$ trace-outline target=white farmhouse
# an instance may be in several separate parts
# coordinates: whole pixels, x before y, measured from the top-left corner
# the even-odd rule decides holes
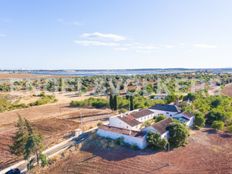
[[[152,125],[143,129],[142,131],[147,133],[150,132],[156,133],[160,134],[161,138],[163,138],[168,139],[169,133],[169,131],[167,131],[167,127],[171,124],[170,123],[174,122],[172,120],[172,118],[168,118],[166,119],[165,119],[161,121],[160,121],[157,123],[155,123]]]
[[[150,111],[152,110],[146,109],[140,109],[142,110],[135,111],[130,113],[130,115],[132,115],[136,120],[140,122],[144,122],[151,119],[155,116],[154,112]]]
[[[171,116],[175,115],[180,112],[180,111],[176,105],[161,104],[157,104],[149,108],[153,113],[154,111],[155,116],[157,116],[161,114],[162,114],[168,117],[173,117]]]
[[[109,118],[109,126],[111,126],[125,129],[132,130],[140,130],[142,123],[153,118],[155,113],[148,109],[142,109],[140,110],[135,110],[131,112],[128,112],[128,113],[115,116]]]
[[[135,131],[126,129],[104,125],[103,125],[99,127],[97,131],[97,135],[100,135],[98,136],[114,139],[123,138],[124,142],[131,145],[135,145],[139,148],[142,149],[146,148],[147,144],[146,139],[146,133],[144,132]]]
[[[142,123],[135,119],[132,115],[128,114],[129,115],[120,115],[114,116],[109,118],[109,126],[121,128],[131,130],[140,130],[141,125]]]

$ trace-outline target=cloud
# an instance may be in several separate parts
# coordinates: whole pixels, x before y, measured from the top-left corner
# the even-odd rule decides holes
[[[99,40],[108,40],[116,42],[123,41],[127,40],[126,39],[126,37],[120,35],[109,33],[105,33],[95,32],[93,33],[84,33],[80,36],[83,38],[93,39],[97,40],[101,39]]]
[[[217,46],[216,45],[208,44],[204,44],[200,43],[198,44],[194,44],[193,46],[197,48],[217,48]]]
[[[112,47],[121,46],[117,43],[113,42],[107,42],[92,40],[75,40],[74,42],[80,45],[85,46],[103,46]]]
[[[3,38],[7,36],[6,34],[0,33],[0,38]]]

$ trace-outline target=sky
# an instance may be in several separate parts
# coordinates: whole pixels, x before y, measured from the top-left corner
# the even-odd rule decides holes
[[[232,67],[232,0],[111,0],[19,0],[0,0],[0,69],[105,69],[160,68],[225,68]]]

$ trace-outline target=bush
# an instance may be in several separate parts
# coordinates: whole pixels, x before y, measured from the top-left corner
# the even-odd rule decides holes
[[[179,123],[175,123],[171,124],[168,128],[169,132],[169,142],[172,147],[178,147],[183,146],[186,142],[189,135],[189,131],[187,127],[183,124]]]
[[[77,107],[90,107],[99,108],[103,108],[108,107],[108,101],[105,99],[100,98],[96,98],[90,97],[90,98],[85,100],[79,101],[71,101],[70,106]]]
[[[232,133],[232,125],[231,125],[227,127],[227,131],[231,133]]]
[[[46,155],[42,154],[40,154],[41,166],[44,167],[48,165],[49,164],[49,160],[47,159]]]
[[[163,120],[166,119],[166,116],[162,114],[158,115],[158,117],[155,117],[155,121],[158,122]]]
[[[223,130],[224,128],[224,122],[220,121],[214,121],[212,124],[212,128],[216,129],[217,130]]]
[[[206,120],[203,114],[199,113],[196,113],[195,116],[194,123],[194,127],[197,129],[199,129],[205,126],[205,122]]]
[[[147,139],[148,145],[152,148],[165,149],[167,144],[167,141],[166,140],[161,138],[160,134],[155,133],[151,132],[150,131],[147,135]]]
[[[39,99],[33,103],[29,104],[32,106],[37,106],[46,104],[51,103],[53,103],[57,101],[57,100],[54,95],[46,95],[44,96],[43,96]]]
[[[124,145],[124,139],[125,138],[121,137],[117,139],[116,138],[115,143],[118,145]]]

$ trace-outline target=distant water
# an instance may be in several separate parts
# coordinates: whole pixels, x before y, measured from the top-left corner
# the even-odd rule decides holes
[[[55,75],[74,76],[91,76],[110,75],[137,75],[156,74],[166,74],[177,73],[190,72],[205,71],[215,73],[232,73],[232,69],[228,68],[230,69],[184,69],[180,68],[178,69],[129,69],[109,70],[34,70],[30,71],[30,73],[40,75]]]
[[[193,72],[193,70],[174,70],[148,69],[137,69],[135,70],[72,70],[68,71],[62,70],[58,71],[44,71],[46,70],[38,71],[34,71],[30,72],[33,74],[42,75],[56,75],[73,76],[91,76],[110,75],[129,75],[127,76],[137,75],[156,74],[167,74],[174,73],[189,72]]]

